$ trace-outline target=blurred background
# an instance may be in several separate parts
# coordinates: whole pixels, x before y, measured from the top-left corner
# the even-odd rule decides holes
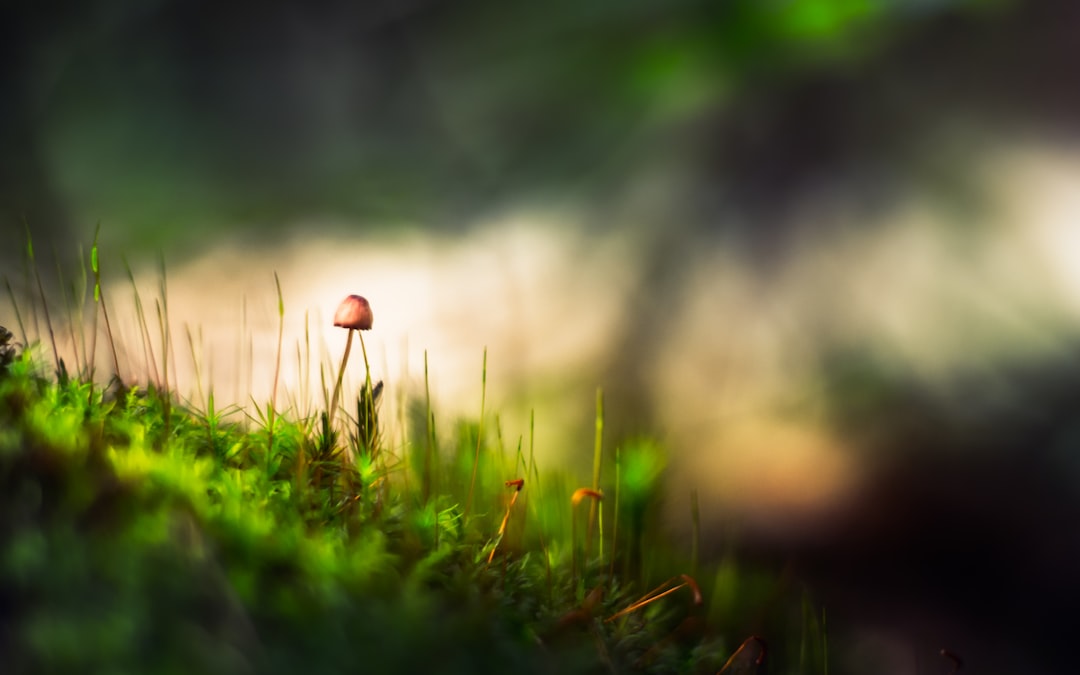
[[[481,0],[319,3],[90,0],[18,4],[0,10],[0,266],[17,297],[31,294],[24,253],[28,232],[48,286],[72,297],[98,222],[105,284],[131,378],[148,377],[124,260],[146,300],[158,293],[161,263],[166,265],[177,383],[183,393],[212,384],[221,398],[267,400],[276,346],[278,273],[286,307],[284,383],[296,408],[318,402],[318,366],[335,363],[346,338],[328,319],[346,293],[366,294],[377,318],[367,339],[377,377],[387,380],[387,406],[421,390],[425,351],[438,408],[447,416],[478,414],[482,354],[488,349],[489,401],[509,439],[527,433],[529,413],[537,412],[537,447],[549,461],[585,468],[590,460],[595,389],[605,389],[608,447],[637,434],[656,435],[670,451],[666,511],[676,534],[686,527],[690,488],[701,492],[705,548],[714,556],[733,547],[765,564],[787,564],[830,599],[847,650],[839,672],[936,672],[932,655],[948,642],[977,672],[1054,672],[1074,661],[1066,629],[1078,592],[1080,486],[1080,223],[1080,5],[1068,0],[770,0],[505,3]],[[14,306],[0,302],[0,324],[15,330]],[[298,355],[310,330],[314,367]]]

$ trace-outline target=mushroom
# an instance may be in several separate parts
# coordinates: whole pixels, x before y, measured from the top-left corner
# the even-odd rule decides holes
[[[360,331],[371,330],[373,323],[373,315],[368,300],[358,295],[348,295],[339,305],[334,316],[334,326],[348,329],[348,336],[333,395],[331,399],[328,417],[328,426],[332,425],[338,402],[344,372],[350,352],[353,334],[354,330]],[[364,357],[366,374],[365,379],[365,387],[370,400],[371,392],[370,370],[366,353],[366,348],[361,334],[360,339]]]

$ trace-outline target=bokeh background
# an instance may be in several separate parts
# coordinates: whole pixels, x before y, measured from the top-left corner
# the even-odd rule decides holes
[[[16,4],[0,11],[0,264],[17,297],[33,293],[23,254],[28,232],[51,292],[72,297],[98,222],[105,279],[131,378],[149,377],[123,261],[146,298],[154,298],[164,262],[180,391],[212,386],[232,401],[268,398],[277,326],[274,272],[280,277],[286,308],[286,386],[297,409],[317,398],[318,364],[333,362],[345,339],[327,324],[337,302],[348,292],[370,297],[377,320],[368,342],[391,407],[420,388],[426,350],[438,407],[447,416],[478,413],[482,353],[488,349],[489,399],[509,439],[526,433],[529,412],[536,411],[538,449],[554,463],[589,464],[595,388],[604,388],[609,446],[636,434],[656,435],[670,451],[668,513],[675,534],[685,525],[691,487],[701,491],[706,547],[714,556],[732,546],[763,564],[788,563],[834,604],[846,672],[936,672],[919,657],[947,643],[968,657],[972,672],[1056,672],[1075,660],[1066,628],[1077,604],[1080,364],[1077,359],[1080,321],[1080,6],[1068,0],[765,0],[506,3],[481,0],[323,3],[90,0]],[[314,335],[314,368],[295,356],[308,330]],[[14,307],[5,300],[0,323],[15,330]],[[26,316],[28,338],[42,335],[38,316]]]

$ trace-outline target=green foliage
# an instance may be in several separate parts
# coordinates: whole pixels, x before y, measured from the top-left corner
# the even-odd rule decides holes
[[[13,334],[5,328],[0,327],[0,373],[5,372],[14,359],[16,351],[13,342]]]
[[[659,444],[642,438],[615,450],[616,470],[601,481],[603,410],[599,396],[591,489],[582,478],[537,468],[530,429],[527,458],[521,442],[508,450],[498,418],[462,420],[449,433],[437,434],[429,398],[410,405],[412,423],[401,447],[389,448],[379,415],[383,383],[365,386],[334,423],[329,410],[301,418],[253,400],[249,410],[216,407],[212,387],[197,405],[179,400],[167,386],[166,359],[144,386],[123,383],[117,370],[107,388],[96,385],[89,354],[69,374],[54,349],[56,377],[48,375],[39,342],[25,347],[0,328],[0,605],[0,644],[5,673],[59,672],[230,673],[356,672],[534,673],[617,672],[699,673],[719,668],[778,594],[775,579],[729,565],[700,572],[704,585],[685,575],[698,563],[687,547],[666,537],[658,520],[666,455]],[[777,611],[780,629],[801,636],[792,663],[824,662],[824,620],[794,600],[791,611]],[[95,288],[92,311],[105,313],[96,246],[91,250]],[[159,311],[161,350],[165,354],[170,329],[163,299]],[[663,580],[686,580],[678,587],[641,594]],[[152,351],[144,316],[139,315],[144,349]]]

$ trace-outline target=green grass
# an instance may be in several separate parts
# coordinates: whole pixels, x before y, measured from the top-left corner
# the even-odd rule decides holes
[[[282,358],[280,322],[271,400],[222,410],[198,374],[199,401],[183,401],[169,386],[169,355],[176,349],[169,324],[164,262],[156,307],[158,339],[152,337],[134,281],[142,352],[152,356],[140,377],[119,360],[102,288],[96,239],[91,251],[93,292],[65,294],[68,330],[91,332],[72,372],[56,348],[54,325],[59,321],[30,258],[35,294],[22,300],[4,279],[21,335],[0,331],[0,607],[0,645],[5,673],[415,673],[754,673],[766,641],[770,673],[825,673],[825,614],[768,571],[746,570],[734,559],[699,561],[696,495],[662,495],[665,450],[649,439],[624,442],[605,452],[602,393],[598,391],[592,476],[582,477],[537,465],[532,429],[507,451],[500,422],[479,401],[480,418],[437,429],[430,396],[408,402],[401,430],[389,434],[381,417],[382,382],[345,401],[336,420],[306,403],[279,409],[277,384]],[[666,538],[658,513],[663,498],[685,499],[694,541]],[[109,380],[94,371],[96,349],[104,349],[115,371]],[[46,339],[32,334],[30,315],[48,317]],[[275,273],[279,320],[287,312]],[[187,345],[198,365],[196,341],[186,326]]]

